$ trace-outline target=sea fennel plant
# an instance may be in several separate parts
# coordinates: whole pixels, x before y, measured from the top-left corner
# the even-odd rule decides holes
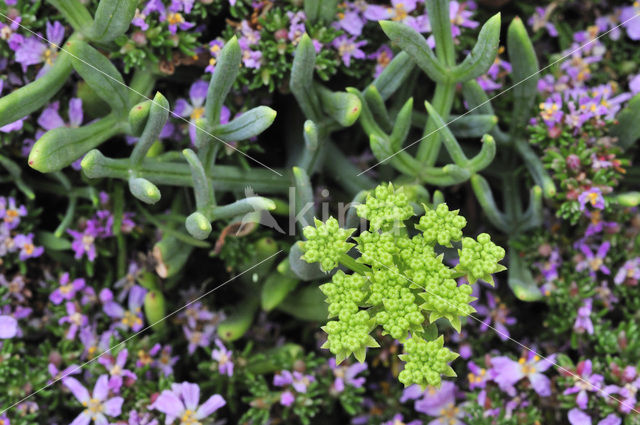
[[[337,270],[330,282],[320,286],[329,306],[329,321],[323,328],[329,337],[323,347],[335,354],[338,364],[353,353],[359,362],[364,362],[367,347],[378,347],[378,343],[370,334],[377,325],[381,326],[384,333],[403,343],[405,353],[399,356],[406,364],[398,379],[406,385],[417,384],[423,387],[440,384],[442,376],[456,376],[448,363],[458,356],[445,347],[443,335],[438,336],[437,320],[444,317],[458,333],[461,329],[461,319],[476,311],[470,304],[474,299],[471,285],[480,279],[493,284],[492,274],[506,269],[499,262],[505,255],[504,249],[494,244],[488,234],[482,233],[475,239],[463,236],[462,232],[467,220],[442,202],[433,208],[422,203],[424,213],[412,230],[404,224],[416,215],[403,187],[396,188],[391,183],[380,185],[367,194],[365,203],[357,206],[357,215],[369,221],[369,229],[354,237],[356,250],[360,255],[354,258],[349,254],[354,244],[347,242],[356,229],[342,229],[335,218],[331,217],[324,223],[316,219],[315,224],[304,229],[306,240],[300,244],[303,260],[310,263],[317,262],[323,271],[330,272],[340,265],[352,274]],[[459,263],[453,268],[445,263],[442,248],[451,248],[455,242],[458,247]],[[459,284],[455,278],[465,277],[466,281]]]

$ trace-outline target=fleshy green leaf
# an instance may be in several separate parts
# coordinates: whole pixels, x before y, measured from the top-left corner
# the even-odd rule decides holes
[[[242,52],[235,35],[224,46],[217,59],[215,71],[212,76],[208,89],[206,99],[204,116],[209,124],[214,127],[219,123],[221,110],[224,102],[239,72],[242,56]]]
[[[477,42],[471,51],[461,64],[454,67],[452,71],[456,82],[463,82],[474,79],[486,73],[494,62],[498,52],[500,37],[500,24],[501,26],[500,12],[488,20],[483,26],[479,34]]]
[[[129,93],[122,76],[112,63],[103,55],[83,41],[73,40],[66,43],[67,50],[73,55],[72,62],[74,68],[99,97],[109,104],[113,112],[118,115],[127,115],[129,108]]]
[[[334,119],[344,127],[348,127],[354,124],[358,118],[362,109],[362,104],[360,98],[353,93],[339,92],[334,92],[318,85],[316,91],[320,96],[321,105],[324,112]]]
[[[136,8],[138,4],[138,0],[100,0],[95,14],[93,26],[89,32],[91,40],[101,43],[106,43],[114,40],[127,31],[135,14]]]
[[[381,27],[390,40],[400,46],[409,56],[433,81],[441,83],[447,83],[450,79],[450,73],[442,63],[440,63],[422,35],[409,26],[399,22],[385,21],[380,21]]]
[[[226,142],[231,142],[245,140],[259,135],[271,125],[275,119],[276,115],[276,111],[266,106],[258,106],[246,112],[232,120],[231,122],[215,127],[214,134]]]
[[[298,279],[285,276],[279,273],[273,273],[265,280],[261,293],[261,303],[263,310],[270,311],[275,308],[286,298],[288,294],[292,292],[300,282]]]
[[[512,124],[521,127],[525,126],[528,122],[531,115],[531,109],[538,92],[537,87],[539,67],[537,57],[532,43],[527,33],[525,26],[520,18],[516,16],[509,26],[507,38],[507,44],[509,59],[512,66],[512,71],[510,75],[513,82],[512,93],[514,101],[513,105]]]
[[[290,88],[305,116],[309,119],[319,122],[321,115],[321,109],[318,101],[313,82],[313,78],[316,58],[315,48],[310,37],[305,33],[300,40],[295,52],[291,73],[290,84]]]
[[[637,94],[630,100],[625,108],[617,114],[616,118],[618,122],[612,126],[612,134],[618,138],[618,143],[622,148],[627,149],[631,147],[640,137],[640,125],[637,124],[640,120],[640,94]]]
[[[43,173],[57,171],[69,165],[89,151],[115,135],[123,131],[123,122],[113,115],[109,115],[90,124],[77,128],[62,127],[56,128],[45,133],[34,145],[29,156],[28,162],[31,167]]]
[[[132,166],[134,168],[140,165],[148,151],[158,138],[169,116],[169,104],[166,98],[159,92],[157,92],[149,109],[149,114],[145,124],[144,129],[139,139],[135,145],[130,157]]]

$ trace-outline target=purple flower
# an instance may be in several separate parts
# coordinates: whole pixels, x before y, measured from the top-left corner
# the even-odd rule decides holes
[[[57,55],[57,51],[64,38],[64,26],[57,21],[52,24],[48,22],[46,24],[46,37],[50,44],[43,43],[39,38],[34,36],[25,39],[23,43],[18,48],[15,53],[15,61],[21,64],[24,72],[28,66],[43,63],[44,65],[35,78],[38,78],[45,74],[51,67]]]
[[[431,425],[465,425],[461,420],[466,414],[460,407],[456,406],[455,395],[456,388],[454,383],[449,381],[443,381],[440,390],[430,387],[424,393],[423,398],[415,402],[415,410],[422,413],[432,416],[436,418],[429,423]]]
[[[586,360],[578,363],[576,370],[576,374],[571,374],[574,378],[574,385],[563,392],[566,395],[578,393],[576,400],[577,406],[581,409],[587,409],[588,397],[587,392],[597,392],[602,384],[604,380],[603,376],[592,373],[592,364],[591,360]]]
[[[366,21],[365,21],[357,10],[347,10],[343,13],[338,14],[339,19],[333,24],[337,29],[341,29],[353,36],[359,36],[362,34],[362,30]]]
[[[615,275],[614,282],[617,285],[619,285],[626,281],[637,282],[640,278],[640,256],[632,259],[627,260]]]
[[[23,261],[29,258],[35,258],[41,256],[45,249],[41,246],[37,247],[33,244],[33,233],[30,233],[26,235],[20,234],[16,235],[13,239],[14,246],[20,249],[19,258],[22,262]]]
[[[177,12],[169,12],[167,16],[168,27],[171,34],[176,34],[178,29],[185,31],[195,26],[195,24],[190,22],[186,22],[182,14]]]
[[[286,390],[281,393],[280,400],[280,404],[287,407],[291,405],[295,402],[295,398],[294,394],[290,391]]]
[[[355,377],[360,373],[368,369],[367,363],[358,363],[348,366],[341,366],[336,364],[335,358],[331,357],[329,360],[329,365],[334,375],[335,379],[332,387],[335,392],[339,393],[343,392],[346,384],[356,388],[361,388],[365,382],[365,377]]]
[[[558,33],[556,27],[549,21],[550,15],[554,8],[549,6],[545,8],[541,7],[535,7],[535,12],[528,21],[528,23],[532,28],[535,33],[542,28],[545,28],[551,37],[558,37]]]
[[[492,380],[494,378],[495,372],[493,369],[488,370],[479,366],[471,361],[467,364],[470,371],[468,375],[469,387],[472,390],[477,388],[484,389],[488,381]]]
[[[382,72],[386,68],[393,58],[393,53],[389,46],[383,44],[377,51],[373,53],[368,56],[369,59],[375,59],[377,63],[374,72],[374,78],[377,78]]]
[[[82,344],[85,348],[84,356],[90,359],[93,358],[96,352],[103,352],[109,349],[111,337],[115,335],[115,331],[108,330],[99,335],[97,334],[96,325],[92,326],[86,326],[82,327],[79,334],[79,338]]]
[[[582,333],[586,332],[591,335],[594,331],[592,322],[590,317],[592,309],[592,298],[584,299],[584,303],[578,310],[576,320],[574,324],[573,329],[578,333]]]
[[[88,323],[88,317],[81,313],[81,312],[75,303],[71,302],[67,302],[65,305],[67,314],[67,316],[63,316],[58,323],[61,324],[66,323],[70,323],[71,325],[67,332],[66,338],[71,340],[75,339],[76,334],[79,328],[86,326]]]
[[[142,308],[147,290],[140,286],[134,285],[130,291],[128,301],[128,309],[126,310],[119,304],[114,301],[109,301],[104,304],[103,309],[106,314],[113,319],[120,319],[116,326],[122,329],[130,329],[136,332],[142,329],[144,321],[143,322]]]
[[[596,278],[596,272],[599,271],[607,275],[610,275],[610,269],[603,263],[610,247],[610,243],[606,241],[600,245],[595,254],[588,245],[584,243],[580,243],[579,248],[585,256],[585,259],[580,262],[576,265],[576,270],[581,271],[588,269],[591,277]]]
[[[172,390],[164,390],[158,397],[151,407],[156,410],[158,410],[166,415],[166,419],[165,423],[169,424],[173,422],[176,418],[180,418],[182,424],[192,424],[199,423],[201,419],[206,418],[226,404],[225,400],[218,393],[212,396],[199,406],[200,392],[199,385],[192,383],[184,382],[181,384],[172,384]]]
[[[9,339],[15,337],[18,333],[19,327],[18,329],[18,324],[17,320],[13,317],[8,315],[0,315],[0,339]]]
[[[77,365],[73,364],[69,366],[63,370],[59,370],[54,363],[48,363],[48,371],[51,375],[51,379],[46,384],[50,384],[64,377],[71,375],[76,375],[81,372],[81,368]]]
[[[240,29],[241,35],[238,40],[238,42],[242,50],[246,50],[251,46],[256,45],[260,41],[261,37],[260,32],[253,29],[247,20],[242,20],[240,25]]]
[[[577,408],[574,408],[569,411],[568,416],[569,421],[571,425],[592,425],[592,420],[590,416]],[[619,425],[622,423],[621,419],[612,413],[605,418],[598,422],[598,425]]]
[[[559,93],[554,93],[544,102],[539,104],[539,109],[541,110],[540,115],[547,126],[550,128],[561,122],[564,114],[562,110],[563,104],[562,99]]]
[[[216,315],[208,310],[200,301],[192,302],[187,308],[185,308],[183,313],[181,313],[179,317],[186,319],[187,323],[190,328],[196,328],[199,322],[211,322],[216,319]]]
[[[5,198],[0,196],[0,216],[6,224],[9,229],[15,229],[19,224],[21,220],[20,217],[23,217],[27,215],[27,208],[23,205],[17,206],[16,201],[13,197]]]
[[[506,326],[510,326],[516,323],[516,319],[508,316],[509,311],[505,303],[501,302],[500,298],[494,297],[491,293],[487,293],[487,300],[488,306],[480,305],[476,306],[477,313],[485,318],[480,327],[480,331],[485,332],[489,327],[491,323],[493,328],[495,328],[501,340],[505,341],[509,338],[510,334]]]
[[[220,374],[225,374],[230,377],[233,376],[234,365],[231,359],[232,355],[232,351],[226,349],[222,342],[217,337],[214,342],[218,348],[212,351],[212,357],[218,364],[218,370]]]
[[[622,8],[619,19],[626,31],[629,38],[633,40],[640,40],[640,20],[636,17],[640,12],[640,5],[635,1],[632,6]]]
[[[68,112],[69,122],[67,125],[58,112],[59,108],[59,102],[54,102],[45,108],[38,118],[38,124],[46,130],[50,130],[61,127],[67,127],[78,128],[82,123],[83,119],[82,100],[78,98],[72,98],[69,102],[69,108]]]
[[[203,116],[205,110],[204,105],[208,89],[208,83],[204,81],[200,80],[191,85],[189,93],[190,102],[180,97],[177,101],[173,112],[180,117],[189,117],[191,125],[190,123],[188,130],[191,141],[195,144],[196,138],[196,133],[197,129],[195,124],[197,120]],[[223,105],[221,112],[221,118],[220,123],[225,124],[229,119],[229,110]]]
[[[342,60],[347,67],[350,67],[351,62],[351,58],[360,59],[364,59],[366,56],[365,52],[360,49],[360,47],[367,44],[367,41],[364,40],[355,42],[355,37],[349,37],[346,35],[342,35],[334,40],[332,43],[333,47],[337,49],[340,56],[341,56]]]
[[[242,60],[245,67],[255,69],[259,69],[262,64],[262,52],[258,50],[245,49],[247,50],[243,50]]]
[[[78,401],[80,401],[85,408],[70,425],[87,425],[92,421],[97,425],[105,425],[109,423],[107,417],[118,417],[121,413],[121,408],[124,401],[123,397],[117,397],[107,398],[109,393],[108,380],[107,375],[101,375],[96,382],[93,392],[91,396],[86,388],[78,381],[74,378],[65,378],[62,383],[71,391]]]
[[[224,46],[224,41],[220,40],[214,40],[209,43],[209,50],[211,57],[208,65],[205,70],[206,72],[213,73],[215,70],[215,65],[216,67],[218,57]]]
[[[170,376],[173,372],[173,367],[178,360],[180,356],[172,356],[172,347],[169,345],[165,345],[160,351],[160,355],[154,364],[165,376]],[[158,347],[159,349],[160,345],[158,343],[154,348]]]
[[[316,380],[312,375],[305,375],[298,371],[294,371],[293,374],[288,370],[284,370],[279,374],[274,375],[273,385],[278,386],[283,386],[292,385],[295,390],[300,393],[306,393],[309,385]]]
[[[306,31],[305,23],[306,19],[306,14],[302,11],[295,12],[288,11],[287,13],[290,23],[289,29],[287,33],[287,38],[291,41],[293,45],[297,45],[299,41],[302,37]]]
[[[120,389],[123,383],[123,378],[128,378],[135,381],[137,378],[135,374],[129,370],[124,369],[128,355],[128,350],[126,349],[121,350],[115,358],[109,354],[102,356],[98,359],[98,362],[105,367],[110,375],[109,384],[109,389],[117,393]]]
[[[555,358],[555,354],[548,357],[548,359],[542,359],[538,356],[530,352],[527,358],[522,357],[517,362],[505,356],[494,357],[491,361],[492,367],[496,375],[494,380],[502,390],[513,396],[515,395],[515,390],[514,385],[523,378],[527,378],[538,395],[545,397],[551,395],[551,384],[549,378],[542,374],[551,367]]]
[[[98,236],[97,230],[91,226],[87,226],[82,232],[70,229],[66,231],[74,238],[72,244],[72,250],[74,251],[76,259],[80,259],[86,254],[87,258],[92,262],[94,261],[97,255],[95,244],[95,240]]]
[[[157,419],[152,418],[151,414],[147,412],[148,413],[141,414],[134,410],[129,412],[129,417],[127,425],[160,425]]]
[[[408,422],[404,422],[402,414],[397,414],[393,416],[393,418],[389,421],[384,422],[380,425],[422,425],[422,422],[419,420],[415,420]],[[354,423],[356,422],[351,422]]]
[[[69,273],[64,273],[60,279],[60,287],[55,290],[50,294],[50,299],[55,305],[59,305],[65,300],[69,301],[72,300],[77,292],[85,287],[85,282],[83,278],[78,278],[70,282]]]
[[[209,325],[204,327],[203,331],[197,330],[193,330],[185,326],[183,329],[186,338],[188,342],[188,351],[190,355],[199,347],[208,347],[211,343],[211,338],[213,335],[215,328],[214,326]]]

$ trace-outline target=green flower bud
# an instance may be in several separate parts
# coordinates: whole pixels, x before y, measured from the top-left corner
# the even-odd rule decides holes
[[[307,240],[299,245],[304,252],[302,259],[309,263],[320,263],[321,270],[328,272],[334,269],[338,265],[340,257],[348,252],[354,244],[345,242],[351,235],[355,229],[341,229],[336,219],[332,217],[324,223],[317,219],[314,219],[316,227],[308,226],[303,229],[303,234]]]
[[[492,242],[489,234],[483,233],[477,236],[477,242],[471,238],[464,238],[462,241],[462,249],[458,250],[460,261],[456,269],[461,272],[466,274],[470,284],[475,283],[479,278],[493,285],[494,283],[492,274],[505,270],[507,268],[497,263],[504,258],[505,250]]]
[[[384,230],[390,230],[396,227],[404,227],[403,222],[414,215],[413,209],[409,203],[409,199],[405,194],[402,188],[395,190],[391,182],[387,185],[381,184],[371,193],[367,195],[365,204],[358,205],[356,210],[359,217],[369,220],[371,231]]]
[[[424,389],[428,386],[432,386],[439,387],[441,383],[441,375],[456,377],[455,373],[448,364],[459,356],[443,346],[444,340],[442,336],[433,341],[428,342],[421,338],[415,335],[404,342],[405,354],[399,356],[401,360],[406,362],[404,369],[399,375],[399,380],[406,386],[416,384]]]
[[[333,277],[333,281],[320,286],[320,290],[327,296],[326,300],[329,305],[329,317],[335,317],[345,310],[353,313],[358,310],[358,305],[362,304],[367,294],[365,289],[366,285],[366,277],[357,274],[347,275],[339,270]]]
[[[338,321],[330,321],[322,328],[328,335],[327,341],[321,348],[328,348],[336,357],[336,361],[340,363],[353,352],[357,360],[364,363],[367,347],[379,347],[378,343],[369,334],[375,326],[375,322],[364,309],[356,312],[345,311],[340,313]]]
[[[427,206],[423,204],[426,213],[419,219],[419,224],[415,226],[418,230],[422,231],[424,239],[430,243],[436,242],[441,245],[449,247],[452,241],[459,241],[462,237],[462,230],[466,225],[466,219],[458,214],[458,210],[449,211],[447,204],[439,204],[435,210],[430,210]]]

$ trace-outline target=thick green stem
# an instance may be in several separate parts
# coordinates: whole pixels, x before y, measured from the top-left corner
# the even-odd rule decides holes
[[[339,259],[339,263],[352,271],[363,275],[370,272],[372,271],[365,264],[359,263],[354,259],[347,254],[342,254]]]
[[[440,150],[441,142],[439,131],[440,127],[438,127],[434,119],[429,117],[423,135],[424,139],[420,143],[417,156],[419,162],[427,166],[434,166]],[[447,84],[437,83],[433,99],[431,103],[434,108],[439,114],[443,121],[447,123],[451,110],[455,93],[455,84]]]
[[[211,181],[214,189],[225,192],[234,191],[242,191],[247,187],[251,187],[256,193],[287,193],[290,185],[286,170],[280,170],[282,177],[266,169],[251,169],[247,170],[232,166],[217,165],[208,177]],[[193,187],[193,181],[190,168],[186,162],[162,162],[146,158],[136,170],[136,175],[158,185]],[[131,173],[131,162],[127,159],[113,159],[104,157],[99,151],[95,150],[88,153],[83,160],[82,166],[86,175],[91,178],[109,177],[129,180]]]

